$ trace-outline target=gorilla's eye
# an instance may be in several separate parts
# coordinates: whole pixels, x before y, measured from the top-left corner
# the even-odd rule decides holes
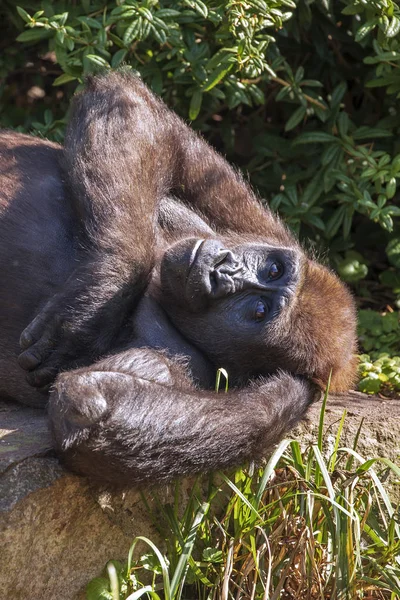
[[[278,278],[282,275],[283,271],[283,266],[278,262],[274,262],[276,263],[272,263],[269,269],[268,274],[268,278],[269,280]]]
[[[258,301],[256,306],[255,313],[254,317],[256,322],[260,322],[260,321],[264,320],[265,317],[267,313],[266,305],[262,301]]]

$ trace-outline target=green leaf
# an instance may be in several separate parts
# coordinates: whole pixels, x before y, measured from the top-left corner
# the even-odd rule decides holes
[[[146,19],[151,22],[153,21],[153,15],[151,11],[147,8],[143,6],[140,6],[138,9],[139,13]]]
[[[111,68],[108,62],[103,58],[97,55],[91,54],[87,54],[85,58],[92,62],[93,63],[101,67]]]
[[[388,257],[390,263],[395,267],[400,268],[400,237],[395,237],[387,244],[386,249],[386,253]]]
[[[151,23],[151,28],[153,35],[156,39],[161,45],[165,44],[167,38],[164,30],[160,29],[158,29],[152,24]]]
[[[112,42],[113,41],[115,44],[115,45],[122,49],[125,48],[125,45],[122,40],[117,36],[110,32],[108,32],[108,36]]]
[[[335,89],[333,90],[330,103],[332,108],[337,108],[341,102],[347,90],[347,83],[343,80],[341,83],[337,85]]]
[[[400,215],[400,207],[392,205],[388,205],[390,206],[386,206],[381,212],[383,214],[387,214],[392,216],[399,217]]]
[[[346,136],[348,132],[350,121],[348,114],[346,112],[342,112],[338,115],[337,122],[339,132],[342,137]]]
[[[340,12],[345,15],[354,15],[359,13],[360,11],[360,7],[357,5],[352,5],[354,4],[347,6]]]
[[[375,28],[378,23],[377,19],[372,19],[374,20],[369,21],[361,26],[358,30],[355,37],[355,41],[359,42]]]
[[[123,37],[123,41],[126,46],[127,46],[139,36],[140,31],[142,24],[142,18],[138,17],[136,20],[132,21],[125,31]]]
[[[227,74],[227,73],[231,71],[233,67],[236,63],[235,57],[229,57],[228,59],[211,73],[207,79],[206,85],[202,90],[206,92],[210,90],[220,82]]]
[[[40,40],[52,37],[55,33],[54,30],[52,31],[42,28],[38,29],[32,29],[24,32],[17,36],[16,41],[23,42],[39,41]]]
[[[380,138],[391,137],[393,134],[393,132],[386,129],[383,129],[376,127],[360,126],[353,134],[353,139],[358,140],[372,138]]]
[[[111,60],[111,66],[114,68],[118,67],[124,60],[127,54],[127,50],[125,49],[119,49],[113,56]]]
[[[57,86],[62,85],[69,82],[77,79],[77,78],[73,76],[66,73],[64,73],[55,79],[53,83],[53,86]]]
[[[325,166],[331,163],[336,163],[336,161],[342,154],[342,149],[340,145],[336,143],[333,143],[325,148],[321,158],[321,165]]]
[[[394,197],[396,190],[396,178],[394,177],[392,177],[389,181],[386,186],[386,195],[388,199],[392,199]]]
[[[324,171],[320,168],[317,173],[309,183],[308,183],[300,200],[302,205],[303,203],[309,207],[314,205],[320,196],[323,191],[323,187]]]
[[[299,84],[300,83],[304,76],[304,67],[300,66],[299,66],[295,74],[294,79],[297,84]]]
[[[285,126],[285,131],[289,131],[295,128],[302,120],[306,114],[307,108],[306,106],[300,106],[293,112],[291,116],[287,122]]]
[[[305,79],[301,81],[301,86],[314,87],[323,87],[323,85],[320,81],[307,79]]]
[[[369,88],[388,86],[395,82],[396,82],[395,76],[394,75],[390,75],[386,77],[382,77],[370,80],[365,83],[365,86]]]
[[[95,19],[91,17],[81,16],[83,17],[78,17],[77,20],[88,25],[90,28],[95,29],[97,30],[102,28],[102,26],[101,22],[100,22]]]
[[[276,101],[280,101],[282,100],[291,93],[291,87],[289,86],[285,86],[281,88],[281,89],[277,94],[275,98]]]
[[[351,228],[353,220],[354,210],[353,206],[348,206],[346,209],[345,215],[343,221],[343,235],[344,239],[347,239],[350,233]]]
[[[368,272],[368,267],[352,256],[347,256],[338,266],[338,272],[343,280],[349,283],[354,283],[363,279],[367,276]]]
[[[328,239],[334,237],[338,231],[343,222],[345,216],[346,206],[342,205],[334,211],[332,217],[328,221],[326,225],[326,234]]]
[[[178,11],[173,9],[162,8],[156,12],[156,16],[162,19],[169,18],[173,18],[181,15],[179,14],[182,14]]]
[[[202,103],[203,97],[203,91],[201,90],[195,90],[192,96],[190,104],[189,113],[189,119],[192,120],[192,121],[196,119],[200,111]]]
[[[338,138],[331,134],[326,133],[324,132],[316,131],[314,132],[306,132],[301,134],[294,140],[293,144],[296,145],[302,144],[323,143],[331,143],[333,142],[338,143]]]
[[[218,50],[208,61],[206,65],[206,70],[210,70],[214,69],[230,58],[232,54],[236,55],[238,50],[237,47],[231,48],[225,48],[225,47]]]
[[[265,102],[265,97],[264,93],[258,86],[254,84],[251,84],[248,86],[248,90],[250,94],[257,104],[263,105]]]
[[[91,580],[86,587],[86,596],[87,600],[113,600],[112,594],[109,589],[109,583],[107,579],[103,578],[96,578]]]
[[[400,20],[397,16],[393,16],[389,26],[386,31],[386,35],[389,39],[394,37],[399,33],[400,29]]]
[[[18,13],[21,17],[26,23],[31,23],[32,20],[29,14],[22,8],[18,6],[16,8]]]
[[[313,214],[309,214],[306,218],[306,222],[322,231],[325,231],[325,224],[323,220],[319,217],[318,216]]]
[[[205,18],[207,18],[208,13],[208,9],[206,5],[200,0],[183,0],[184,4],[188,5],[189,6],[195,10]]]

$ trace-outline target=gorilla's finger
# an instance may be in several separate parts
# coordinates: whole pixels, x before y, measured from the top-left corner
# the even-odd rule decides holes
[[[33,344],[26,350],[19,355],[18,360],[19,366],[25,370],[30,371],[37,368],[40,365],[46,360],[56,346],[56,342],[55,338],[57,327],[55,327],[53,323],[45,330],[41,338],[37,342]]]
[[[17,361],[20,367],[26,371],[30,371],[34,369],[41,364],[42,360],[42,356],[39,355],[30,349],[28,349],[21,353],[18,357]]]
[[[29,330],[29,325],[22,333],[19,340],[19,346],[20,346],[22,350],[24,350],[30,347],[34,342],[35,341],[31,334]]]
[[[61,319],[55,312],[56,300],[59,295],[56,295],[50,300],[40,312],[21,333],[19,344],[22,349],[25,350],[31,346],[43,336],[43,330],[50,328],[54,330],[59,327]]]
[[[47,386],[53,382],[59,370],[55,367],[45,367],[45,368],[33,371],[27,374],[26,379],[29,384],[33,387],[38,388],[43,388]]]
[[[45,309],[39,313],[23,331],[20,337],[19,343],[20,347],[24,350],[26,349],[36,342],[41,336],[43,329],[46,325],[48,318],[48,314]]]

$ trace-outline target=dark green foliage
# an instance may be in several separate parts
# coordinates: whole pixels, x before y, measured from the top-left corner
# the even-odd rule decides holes
[[[259,190],[301,235],[308,235],[320,246],[328,242],[331,250],[341,252],[359,244],[351,235],[355,226],[362,227],[371,221],[390,233],[400,212],[396,202],[396,189],[400,174],[400,155],[396,132],[400,124],[397,96],[400,92],[400,13],[398,5],[387,0],[367,3],[359,1],[346,2],[271,0],[247,0],[243,2],[187,0],[115,0],[111,2],[85,0],[72,4],[61,0],[33,2],[21,0],[21,6],[12,10],[13,1],[6,3],[8,17],[19,26],[18,42],[35,57],[51,52],[50,58],[55,62],[53,71],[43,77],[45,90],[49,80],[68,98],[85,73],[126,63],[141,72],[144,79],[182,115],[196,121],[195,125],[245,169]],[[46,111],[42,119],[26,123],[26,127],[60,138],[60,127],[53,113]],[[2,69],[7,69],[7,56]]]
[[[371,353],[376,357],[376,353],[400,354],[400,325],[397,313],[391,312],[380,314],[374,311],[368,310],[359,310],[359,332],[360,342],[364,350]]]

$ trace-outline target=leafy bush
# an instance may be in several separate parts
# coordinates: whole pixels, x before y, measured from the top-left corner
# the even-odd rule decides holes
[[[359,387],[360,391],[367,393],[374,394],[381,392],[385,393],[400,392],[400,356],[393,357],[386,353],[381,353],[376,360],[371,359],[370,355],[361,355],[359,368],[360,376]]]
[[[360,341],[364,350],[370,353],[375,359],[380,353],[396,354],[400,354],[400,325],[397,312],[389,312],[382,314],[369,310],[359,310],[359,322],[358,329]]]
[[[367,354],[360,355],[359,373],[360,377],[359,386],[360,391],[368,393],[376,393],[381,392],[390,394],[400,392],[400,325],[398,313],[394,312],[379,313],[371,310],[360,310],[358,328],[359,340],[362,348]]]
[[[2,124],[62,141],[68,100],[87,73],[125,63],[140,72],[146,82],[172,107],[247,173],[261,195],[319,253],[328,258],[346,282],[355,287],[362,306],[385,311],[387,305],[400,307],[400,237],[398,189],[400,178],[400,7],[392,0],[245,0],[241,2],[226,0],[79,0],[73,3],[64,0],[5,0],[0,9],[5,34],[0,59],[0,74],[6,78],[0,88],[0,111]]]

